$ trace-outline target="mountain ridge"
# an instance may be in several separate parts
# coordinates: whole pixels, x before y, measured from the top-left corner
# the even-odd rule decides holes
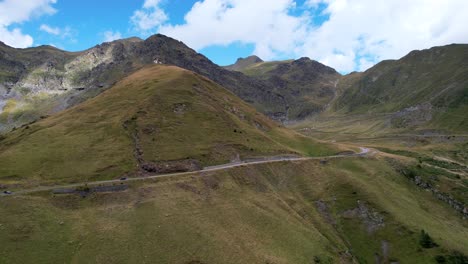
[[[154,64],[155,62],[178,66],[198,73],[229,89],[241,98],[271,118],[285,124],[300,122],[328,112],[356,111],[356,105],[360,105],[360,111],[365,111],[363,105],[371,105],[370,98],[380,91],[377,87],[359,91],[355,88],[372,74],[385,71],[384,75],[394,75],[399,66],[393,66],[420,56],[430,56],[430,50],[444,49],[450,50],[465,46],[461,44],[455,44],[419,51],[413,51],[399,60],[385,60],[364,72],[342,76],[334,69],[307,58],[274,62],[265,62],[255,56],[238,59],[238,63],[245,63],[236,70],[231,70],[236,64],[226,67],[220,67],[182,42],[160,34],[156,34],[144,40],[137,38],[130,38],[103,43],[87,50],[78,52],[69,52],[46,46],[24,49],[15,49],[5,45],[0,48],[0,132],[9,130],[78,104],[101,93],[122,78],[146,65]],[[412,103],[411,99],[401,99],[410,90],[398,90],[397,88],[385,89],[395,93],[383,92],[381,97],[392,96],[407,104],[389,109],[396,113],[400,111],[402,115],[416,107],[423,111],[415,125],[426,123],[425,119],[432,119],[424,113],[431,110],[427,104]],[[448,77],[457,72],[455,67],[463,68],[463,62],[457,59],[459,66],[451,64],[451,70],[445,73]],[[450,98],[465,98],[460,87],[458,93]],[[393,121],[407,127],[408,120]],[[357,99],[358,94],[368,94],[367,99]],[[444,107],[447,102],[441,101],[437,105]],[[462,110],[456,110],[455,116],[460,114]],[[422,98],[427,95],[421,90]],[[448,94],[454,89],[448,88]],[[429,72],[434,69],[428,68]]]

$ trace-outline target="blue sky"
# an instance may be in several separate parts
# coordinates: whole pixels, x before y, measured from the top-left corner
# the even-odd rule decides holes
[[[468,15],[468,0],[415,0],[411,1],[401,0],[386,1],[382,0],[215,0],[121,0],[114,1],[84,0],[77,1],[64,0],[0,0],[0,40],[16,48],[49,44],[65,50],[77,51],[86,49],[107,40],[136,36],[144,38],[156,33],[162,33],[183,41],[215,62],[221,65],[231,64],[238,58],[255,54],[267,60],[295,59],[306,56],[333,67],[343,73],[366,69],[383,59],[396,59],[415,49],[424,49],[432,46],[468,42]]]
[[[82,51],[106,40],[104,35],[106,31],[118,32],[124,38],[136,36],[144,39],[158,31],[142,32],[129,23],[129,17],[144,4],[144,0],[125,0],[113,1],[111,10],[108,1],[84,0],[72,1],[59,0],[52,6],[58,11],[54,14],[45,16],[22,23],[23,32],[34,36],[34,46],[48,44],[70,51]],[[239,41],[226,45],[213,45],[197,50],[218,64],[225,65],[233,63],[237,58],[252,55],[255,49],[255,45],[251,43],[243,43]],[[170,1],[162,1],[161,6],[168,15],[168,23],[179,25],[184,23],[184,17],[190,10],[197,0],[174,0]],[[290,9],[290,14],[298,16],[304,12],[304,0],[296,2],[299,7]],[[55,35],[39,29],[42,24],[61,29],[61,34]],[[322,5],[321,8],[307,10],[316,12],[315,18],[317,23],[322,23],[326,17],[318,15],[326,5]],[[289,59],[289,57],[279,56],[274,59]]]

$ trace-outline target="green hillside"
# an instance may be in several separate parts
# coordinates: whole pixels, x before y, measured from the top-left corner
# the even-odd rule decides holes
[[[319,161],[288,162],[241,167],[220,172],[208,172],[131,184],[128,190],[121,192],[95,193],[83,198],[78,195],[53,195],[48,193],[18,197],[3,197],[0,204],[0,263],[276,263],[374,263],[378,260],[382,263],[436,263],[436,257],[450,263],[463,263],[462,253],[468,254],[467,223],[452,210],[425,191],[419,190],[393,168],[382,157],[375,159],[336,159],[323,166]],[[428,234],[435,246],[421,243],[421,230]]]
[[[32,124],[21,127],[1,138],[0,153],[0,184],[9,186],[42,184],[64,182],[79,182],[113,178],[141,173],[156,173],[195,170],[207,165],[222,164],[241,158],[279,154],[326,155],[338,152],[335,148],[312,140],[282,127],[268,119],[228,91],[209,80],[196,74],[176,67],[155,65],[141,70],[118,82],[115,86],[96,97],[70,109]]]
[[[336,102],[334,110],[341,114],[367,114],[392,113],[390,120],[392,127],[399,128],[415,127],[453,131],[468,131],[468,120],[464,114],[468,108],[468,45],[450,45],[442,47],[437,47],[421,51],[413,51],[398,61],[384,61],[364,72],[360,78],[351,82],[344,82],[348,86],[343,94]]]

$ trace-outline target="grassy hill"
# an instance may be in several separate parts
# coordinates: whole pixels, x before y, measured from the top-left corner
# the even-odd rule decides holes
[[[360,78],[349,81],[343,81],[345,91],[336,102],[333,110],[341,115],[366,114],[371,116],[386,113],[390,114],[388,119],[388,125],[397,129],[435,129],[443,131],[462,132],[468,131],[468,119],[464,114],[468,108],[468,45],[451,45],[440,47],[435,47],[428,50],[414,51],[397,61],[385,61],[380,63],[363,73]]]
[[[372,159],[359,158],[331,160],[326,166],[318,161],[288,162],[241,167],[225,171],[204,173],[130,184],[129,189],[121,192],[94,193],[84,198],[77,195],[53,195],[48,193],[19,197],[3,197],[0,206],[0,263],[240,263],[375,263],[376,259],[382,263],[437,263],[435,258],[451,263],[464,263],[460,254],[468,254],[467,223],[457,214],[425,191],[418,189],[386,162],[385,156]],[[426,249],[421,242],[421,229],[425,231],[438,246]]]
[[[279,154],[326,155],[336,153],[336,148],[300,135],[277,124],[258,112],[226,89],[199,75],[173,66],[164,66],[154,65],[143,69],[118,82],[115,86],[94,98],[58,114],[15,130],[0,139],[0,183],[7,186],[44,184],[63,182],[78,182],[114,178],[141,173],[156,173],[195,170],[207,165],[222,164],[240,158]]]

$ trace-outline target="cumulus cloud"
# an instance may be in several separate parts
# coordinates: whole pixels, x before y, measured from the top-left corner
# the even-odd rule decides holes
[[[30,47],[33,43],[33,39],[30,35],[22,33],[21,29],[14,25],[30,20],[32,18],[44,15],[51,15],[57,11],[51,5],[56,3],[56,0],[24,0],[20,1],[16,0],[5,0],[0,3],[0,40],[11,46],[21,48]]]
[[[59,35],[61,31],[60,28],[56,27],[52,27],[48,25],[44,24],[42,24],[39,29],[42,31],[46,32],[53,35]]]
[[[181,25],[164,25],[160,27],[160,32],[182,40],[195,49],[199,49],[213,45],[227,45],[236,42],[255,44],[255,53],[265,59],[271,59],[280,54],[293,54],[297,46],[297,42],[306,37],[307,29],[304,25],[309,24],[308,18],[304,16],[295,17],[288,14],[297,5],[291,0],[258,0],[254,1],[246,0],[204,0],[196,3],[185,17],[186,23]]]
[[[468,1],[462,0],[414,0],[410,1],[402,0],[385,1],[365,0],[323,0],[322,3],[328,5],[325,11],[331,18],[320,27],[309,31],[299,53],[315,58],[332,66],[343,72],[348,72],[354,70],[365,70],[383,59],[396,59],[415,49],[421,49],[439,45],[444,45],[456,42],[468,42],[468,29],[464,25],[468,25]]]
[[[367,69],[382,59],[396,59],[415,49],[422,49],[437,45],[444,45],[456,42],[468,42],[468,0],[394,0],[390,1],[378,0],[307,0],[301,7],[293,0],[205,0],[196,2],[185,16],[185,23],[178,25],[167,23],[167,15],[160,7],[160,0],[146,0],[142,8],[134,13],[132,21],[142,30],[162,33],[181,40],[197,50],[214,45],[227,45],[238,42],[255,45],[254,53],[265,59],[273,59],[286,56],[297,57],[307,56],[333,67],[342,72]],[[318,26],[313,22],[318,16],[329,18]],[[319,5],[327,7],[317,15]]]
[[[104,37],[104,41],[106,42],[110,42],[115,40],[122,39],[122,35],[121,33],[117,31],[117,32],[110,31],[106,31],[103,33]]]
[[[160,6],[161,0],[145,0],[142,8],[134,12],[131,18],[131,22],[136,28],[138,30],[142,32],[146,32],[153,29],[158,27],[168,19],[168,16]]]
[[[73,43],[77,42],[76,36],[78,35],[77,31],[68,26],[64,27],[63,28],[50,26],[46,24],[42,24],[38,29],[47,33],[55,36],[59,36],[61,39],[65,39]]]
[[[32,46],[33,42],[33,38],[29,35],[25,34],[22,33],[20,29],[16,28],[10,30],[4,27],[0,26],[0,41],[1,41],[10,46],[20,48],[24,48]]]

